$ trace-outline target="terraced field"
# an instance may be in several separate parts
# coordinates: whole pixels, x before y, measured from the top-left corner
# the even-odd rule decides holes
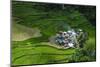
[[[60,49],[56,47],[48,45],[47,43],[37,43],[36,45],[35,43],[35,47],[33,43],[32,45],[34,46],[28,46],[30,45],[22,47],[21,46],[19,47],[14,48],[12,51],[13,51],[12,54],[13,58],[12,61],[14,65],[20,65],[35,64],[40,64],[55,63],[61,63],[69,61],[66,59],[69,58],[71,54],[73,54],[75,51],[75,49]]]
[[[95,27],[91,25],[91,24],[89,21],[77,8],[81,8],[79,7],[75,7],[66,5],[66,9],[62,9],[62,5],[59,4],[59,5],[39,3],[25,2],[13,1],[12,4],[12,20],[13,18],[12,25],[12,43],[11,47],[12,51],[12,65],[17,66],[15,65],[19,65],[44,64],[49,64],[60,63],[64,63],[80,61],[91,61],[91,59],[95,60],[95,54],[91,57],[92,56],[88,56],[88,54],[94,52],[96,48],[95,47]],[[66,31],[72,28],[77,29],[79,29],[80,28],[86,31],[89,35],[89,39],[86,41],[85,46],[83,49],[85,49],[87,51],[86,55],[84,52],[80,52],[80,54],[78,53],[76,48],[70,48],[68,49],[53,43],[52,42],[52,37],[56,35],[57,32],[62,31]],[[73,59],[73,55],[74,57],[76,59]],[[82,58],[78,57],[81,56]],[[92,48],[91,46],[92,44]],[[84,57],[84,53],[85,55]]]
[[[30,64],[28,65],[33,64],[41,64],[56,63],[61,63],[68,62],[67,58],[70,57],[74,52],[75,54],[75,49],[67,49],[61,46],[55,44],[49,43],[51,42],[46,42],[40,41],[40,42],[39,44],[39,40],[42,40],[40,39],[39,38],[35,44],[35,41],[33,39],[41,37],[42,38],[42,34],[40,34],[40,30],[37,28],[29,28],[25,26],[15,23],[14,23],[13,27],[12,36],[12,40],[14,44],[12,46],[12,57],[13,55],[12,61],[13,65],[25,65]],[[32,40],[30,39],[31,37],[32,39]]]

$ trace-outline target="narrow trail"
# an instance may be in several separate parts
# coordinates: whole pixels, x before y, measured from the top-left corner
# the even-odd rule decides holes
[[[21,48],[24,49],[22,48],[28,49],[32,48],[33,49],[37,47],[48,47],[46,46],[50,47],[62,50],[69,49],[69,47],[66,47],[58,45],[53,43],[47,42],[43,42],[39,43],[35,43],[37,44],[41,44],[39,45],[34,45],[34,43],[32,47],[32,45],[30,46],[31,45],[21,46],[17,46],[12,49],[20,48],[21,50]]]
[[[70,47],[66,47],[58,45],[53,43],[48,42],[44,42],[40,44],[45,44],[52,47],[59,49],[68,49]]]

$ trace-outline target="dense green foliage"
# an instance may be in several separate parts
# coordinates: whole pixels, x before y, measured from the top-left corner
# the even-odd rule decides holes
[[[96,54],[95,33],[95,27],[96,22],[95,13],[95,6],[83,6],[71,5],[53,4],[38,3],[26,2],[21,2],[13,1],[12,4],[12,16],[14,23],[18,24],[23,25],[30,28],[38,28],[41,32],[42,36],[40,37],[32,38],[22,41],[12,41],[12,64],[14,65],[18,65],[35,64],[40,64],[57,63],[65,63],[70,62],[95,61]],[[55,35],[58,31],[66,31],[71,28],[76,29],[82,29],[87,32],[89,36],[88,35],[88,39],[84,44],[84,48],[74,49],[60,49],[50,46],[49,39],[50,37]]]

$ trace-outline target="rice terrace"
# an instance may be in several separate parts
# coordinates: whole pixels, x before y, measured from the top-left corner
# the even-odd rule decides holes
[[[94,6],[77,5],[59,4],[33,2],[15,1],[13,0],[12,3],[12,43],[11,47],[12,51],[12,66],[30,65],[45,64],[53,64],[64,63],[68,63],[85,62],[96,61],[96,7]]]

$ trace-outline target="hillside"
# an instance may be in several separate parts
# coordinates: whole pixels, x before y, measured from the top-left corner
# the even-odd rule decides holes
[[[12,14],[13,24],[12,29],[13,27],[12,34],[12,65],[18,65],[35,64],[43,64],[60,63],[77,62],[82,61],[93,61],[95,60],[95,56],[88,56],[88,53],[86,56],[82,55],[81,58],[78,57],[79,60],[78,61],[74,58],[73,60],[72,57],[72,56],[77,53],[77,49],[70,48],[70,49],[60,49],[55,46],[51,46],[54,45],[50,43],[49,38],[55,35],[59,31],[66,31],[70,29],[82,29],[88,33],[88,39],[85,44],[86,44],[83,50],[87,50],[90,49],[90,53],[91,51],[95,51],[95,25],[92,24],[90,16],[88,19],[87,17],[89,16],[85,16],[86,13],[82,13],[79,8],[86,7],[90,7],[90,6],[80,6],[80,7],[76,5],[75,7],[72,5],[65,5],[65,7],[63,10],[62,5],[63,4],[51,4],[41,3],[23,2],[13,1],[12,4]],[[93,17],[95,20],[94,14],[95,16],[95,13],[93,12],[91,12],[92,14],[87,14]],[[83,8],[87,10],[88,9],[95,10],[91,8]],[[92,47],[90,46],[91,44],[92,46]],[[90,12],[86,12],[88,13]],[[93,16],[91,15],[93,14]],[[92,44],[91,42],[92,40]]]

